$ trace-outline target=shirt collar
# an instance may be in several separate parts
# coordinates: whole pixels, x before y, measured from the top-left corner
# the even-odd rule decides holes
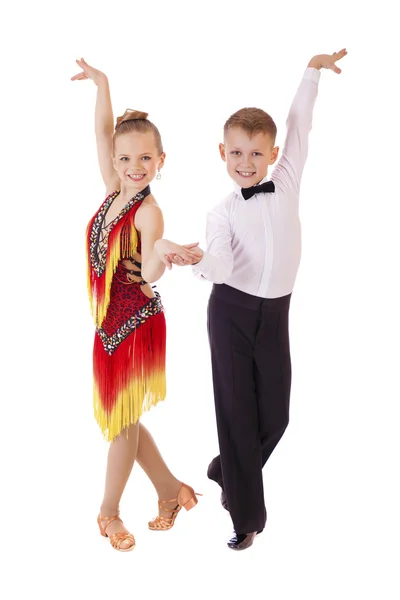
[[[234,189],[235,193],[242,199],[243,199],[243,196],[241,190],[242,188],[234,181],[233,180]],[[261,181],[256,184],[256,185],[260,185],[265,182],[269,180],[268,173]]]

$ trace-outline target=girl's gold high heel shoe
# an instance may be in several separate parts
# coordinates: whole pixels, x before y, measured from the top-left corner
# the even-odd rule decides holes
[[[99,514],[97,521],[99,526],[100,532],[103,537],[109,537],[112,547],[117,550],[123,552],[128,552],[134,549],[136,545],[134,535],[128,532],[114,533],[109,536],[106,532],[107,527],[114,521],[118,521],[122,522],[118,514],[112,517],[101,517]],[[121,548],[121,544],[125,541],[130,542],[130,545],[126,548]],[[106,523],[103,527],[102,522],[106,521]]]
[[[149,529],[154,530],[168,530],[172,528],[175,522],[177,515],[183,506],[187,511],[193,508],[198,503],[197,496],[201,496],[202,494],[197,493],[189,486],[183,483],[178,493],[178,497],[170,500],[159,500],[159,506],[164,510],[171,513],[171,517],[158,516],[153,520],[148,523]],[[174,502],[178,503],[174,509],[167,507],[167,505]]]

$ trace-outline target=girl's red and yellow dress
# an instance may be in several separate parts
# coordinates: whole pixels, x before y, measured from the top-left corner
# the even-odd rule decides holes
[[[125,428],[137,422],[142,413],[166,397],[165,363],[166,351],[166,326],[163,306],[157,291],[154,298],[150,298],[140,289],[146,284],[141,277],[141,250],[140,235],[134,225],[135,215],[145,196],[151,190],[147,188],[129,201],[118,216],[105,228],[105,219],[109,208],[119,192],[115,192],[106,198],[98,211],[90,221],[87,228],[87,259],[88,285],[91,308],[96,326],[93,354],[93,391],[95,416],[106,440],[111,441]],[[134,269],[127,268],[125,260],[129,260]]]

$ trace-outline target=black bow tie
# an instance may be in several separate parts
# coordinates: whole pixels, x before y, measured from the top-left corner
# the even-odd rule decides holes
[[[241,190],[243,198],[246,200],[250,199],[254,194],[261,193],[273,193],[275,190],[275,186],[272,181],[268,181],[258,185],[248,188],[242,188]]]

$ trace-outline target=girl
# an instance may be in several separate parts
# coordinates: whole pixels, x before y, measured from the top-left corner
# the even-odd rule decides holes
[[[139,420],[143,412],[165,398],[165,362],[166,326],[161,299],[149,284],[158,280],[171,265],[165,255],[176,254],[189,265],[193,260],[189,250],[162,238],[164,229],[162,213],[151,192],[150,185],[155,176],[159,177],[165,158],[159,131],[147,118],[147,113],[128,110],[118,119],[114,131],[112,107],[107,76],[81,59],[76,62],[83,71],[71,80],[91,79],[97,86],[95,126],[99,166],[106,188],[106,199],[89,223],[87,232],[88,288],[96,329],[94,345],[94,410],[97,421],[106,439],[111,442],[108,457],[105,492],[98,519],[100,534],[109,538],[113,547],[121,551],[131,551],[135,546],[135,538],[124,526],[119,516],[119,502],[136,459],[153,483],[159,498],[159,515],[148,524],[151,530],[171,529],[182,505],[189,511],[198,501],[192,488],[176,479],[165,463],[151,435]]]

